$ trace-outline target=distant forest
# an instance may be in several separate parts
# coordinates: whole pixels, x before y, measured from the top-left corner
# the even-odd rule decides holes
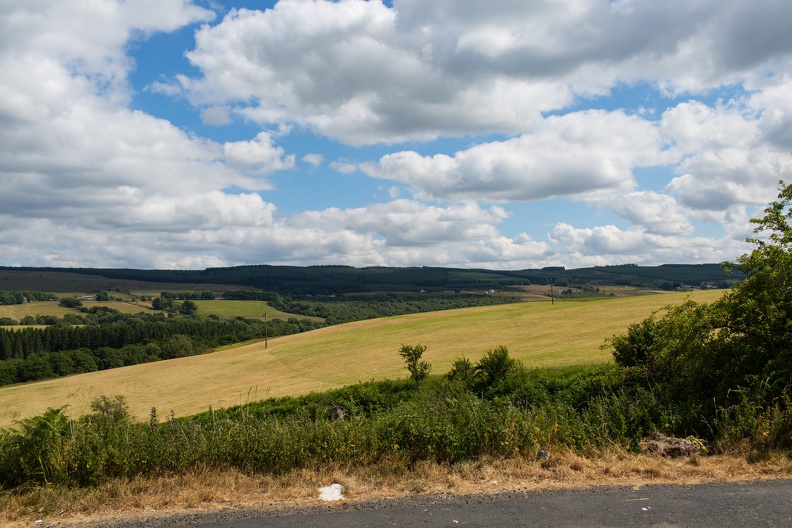
[[[670,289],[680,286],[726,287],[745,278],[737,272],[726,273],[719,264],[665,265],[651,267],[632,265],[604,266],[567,270],[561,267],[507,271],[501,270],[467,269],[431,267],[373,267],[357,268],[346,266],[309,266],[305,267],[260,265],[214,268],[202,270],[147,270],[133,269],[0,267],[0,270],[67,272],[105,277],[111,279],[169,283],[222,284],[245,286],[285,295],[329,295],[362,292],[409,292],[474,291],[492,289],[505,289],[518,286],[553,283],[560,286],[589,285],[620,285],[649,288]]]

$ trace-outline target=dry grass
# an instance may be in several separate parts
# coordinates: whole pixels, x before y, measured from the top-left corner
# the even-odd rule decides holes
[[[398,464],[364,468],[327,467],[321,470],[300,470],[280,477],[242,474],[236,471],[197,470],[187,475],[165,476],[114,482],[94,489],[72,490],[45,487],[4,496],[0,500],[0,522],[5,526],[25,526],[40,518],[50,526],[104,526],[134,518],[155,519],[186,512],[208,512],[224,508],[273,510],[318,504],[318,487],[336,482],[344,486],[345,503],[402,498],[418,495],[462,495],[507,492],[527,492],[540,489],[567,489],[609,485],[638,486],[649,484],[675,484],[686,485],[719,481],[740,481],[792,477],[792,461],[779,455],[766,462],[751,464],[742,456],[712,456],[688,459],[671,459],[611,451],[594,453],[586,457],[566,452],[552,454],[550,459],[542,461],[523,459],[485,459],[461,463],[451,466],[428,463],[420,464],[408,471]]]
[[[43,413],[48,407],[70,406],[67,412],[74,417],[87,412],[91,401],[101,395],[125,395],[132,415],[145,420],[154,405],[162,415],[171,411],[178,417],[205,411],[210,406],[221,408],[272,397],[304,395],[313,391],[319,392],[364,381],[407,377],[398,350],[402,344],[425,344],[428,348],[423,358],[431,363],[435,374],[446,372],[455,358],[464,355],[475,361],[488,350],[503,345],[529,369],[603,363],[611,360],[610,351],[601,349],[603,341],[668,304],[681,302],[688,296],[680,294],[550,303],[524,303],[427,313],[362,321],[271,340],[267,349],[261,341],[204,355],[146,364],[21,385],[0,388],[0,426],[8,426],[13,420]],[[694,296],[698,300],[710,301],[723,292],[701,291]]]

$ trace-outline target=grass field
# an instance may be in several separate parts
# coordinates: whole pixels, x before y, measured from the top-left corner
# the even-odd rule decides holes
[[[198,314],[203,315],[213,314],[223,317],[234,317],[238,316],[263,319],[263,314],[266,309],[268,318],[279,318],[286,319],[290,317],[304,318],[304,316],[285,313],[269,307],[265,301],[248,301],[222,300],[202,301],[195,301],[198,306]],[[41,315],[62,317],[67,314],[81,314],[78,309],[60,307],[57,302],[47,301],[41,301],[15,305],[6,305],[0,306],[0,317],[9,317],[18,321],[28,315],[34,316]],[[90,308],[97,305],[112,308],[124,313],[151,312],[151,303],[139,301],[134,302],[118,301],[99,302],[83,301],[83,307]],[[307,319],[322,320],[318,318],[308,317]]]
[[[689,297],[706,303],[723,294],[723,290],[605,299],[594,301],[567,301],[551,303],[524,303],[454,310],[363,321],[270,340],[266,350],[262,341],[203,355],[80,375],[30,384],[0,388],[0,425],[8,425],[12,420],[41,413],[48,407],[59,407],[69,403],[69,414],[74,416],[87,412],[90,401],[100,395],[125,394],[134,416],[145,419],[153,405],[163,417],[172,410],[178,417],[204,411],[210,406],[225,407],[275,396],[294,396],[375,379],[407,377],[398,350],[402,344],[423,344],[428,347],[423,359],[432,363],[434,375],[446,372],[455,358],[465,355],[475,362],[489,349],[503,345],[528,368],[538,368],[603,363],[611,360],[610,351],[601,349],[604,340],[669,304],[677,304]]]
[[[271,319],[276,318],[288,319],[290,317],[305,318],[305,316],[290,314],[276,310],[271,307],[264,301],[234,300],[200,300],[194,301],[198,307],[198,315],[214,314],[223,317],[235,317],[239,316],[253,318],[263,319],[264,312],[267,311],[267,317]],[[321,320],[318,318],[307,318],[310,319]]]
[[[0,306],[0,317],[9,317],[16,320],[19,320],[28,315],[36,317],[38,315],[62,317],[67,314],[78,314],[82,313],[78,309],[61,307],[57,302],[49,301],[38,301],[23,304],[13,305],[4,305]],[[103,306],[115,309],[123,313],[136,313],[150,310],[150,303],[135,303],[118,301],[98,302],[84,301],[82,306],[89,308],[96,306]]]

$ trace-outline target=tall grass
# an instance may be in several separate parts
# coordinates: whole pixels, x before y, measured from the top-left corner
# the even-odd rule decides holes
[[[388,464],[406,467],[423,460],[451,463],[487,454],[496,456],[529,455],[537,449],[562,445],[579,447],[600,441],[591,436],[605,433],[607,439],[623,442],[626,416],[634,410],[607,397],[581,414],[572,405],[542,397],[537,405],[511,397],[484,397],[460,383],[439,379],[420,389],[407,382],[368,383],[300,399],[280,399],[207,413],[188,419],[167,418],[160,424],[155,409],[147,423],[131,420],[122,397],[96,400],[92,413],[76,421],[68,420],[60,409],[51,409],[39,416],[20,421],[12,428],[0,430],[0,484],[7,488],[29,483],[50,483],[89,486],[114,478],[187,471],[194,467],[235,468],[246,472],[279,473],[299,468],[317,468],[325,464],[358,465]],[[330,407],[341,403],[348,409],[348,420],[330,420]]]

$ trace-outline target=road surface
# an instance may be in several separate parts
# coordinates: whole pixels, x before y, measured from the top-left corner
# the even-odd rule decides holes
[[[792,527],[792,480],[770,480],[750,483],[711,484],[691,486],[656,485],[639,488],[597,488],[575,491],[555,491],[437,498],[425,497],[359,504],[337,504],[282,512],[248,511],[186,516],[125,526],[147,526],[209,528],[278,528],[417,527],[549,527],[558,528],[587,527],[718,527]]]

